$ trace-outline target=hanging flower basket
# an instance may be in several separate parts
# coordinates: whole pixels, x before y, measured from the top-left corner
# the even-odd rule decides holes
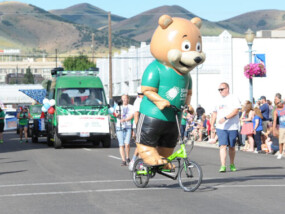
[[[262,63],[251,63],[247,65],[244,68],[244,75],[249,79],[251,79],[253,77],[264,77],[266,73],[266,69]]]

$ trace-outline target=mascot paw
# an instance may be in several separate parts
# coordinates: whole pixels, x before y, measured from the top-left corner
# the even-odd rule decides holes
[[[162,165],[169,163],[166,161],[168,160],[162,159],[164,158],[160,156],[155,147],[148,146],[141,144],[137,143],[137,147],[139,154],[139,156],[143,159],[144,163],[151,166]]]

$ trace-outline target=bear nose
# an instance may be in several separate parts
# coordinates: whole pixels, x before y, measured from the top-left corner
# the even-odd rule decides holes
[[[202,59],[201,57],[197,57],[193,60],[197,63],[199,63],[203,60]]]

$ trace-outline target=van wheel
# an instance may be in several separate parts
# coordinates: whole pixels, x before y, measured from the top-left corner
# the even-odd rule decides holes
[[[111,144],[111,136],[109,135],[102,137],[102,144],[103,148],[110,148]]]
[[[32,137],[32,142],[34,143],[38,143],[38,137],[33,134]]]
[[[56,149],[60,149],[62,146],[62,141],[58,136],[56,132],[54,135],[54,148]]]
[[[93,140],[92,143],[94,147],[98,147],[100,145],[100,141],[98,140]]]
[[[47,135],[47,144],[49,147],[53,146],[53,141],[52,143],[51,139],[49,135]]]

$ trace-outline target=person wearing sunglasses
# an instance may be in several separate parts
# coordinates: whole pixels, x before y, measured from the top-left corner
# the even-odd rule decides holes
[[[237,97],[229,93],[229,87],[228,83],[222,82],[219,87],[218,90],[221,96],[217,101],[212,116],[211,124],[211,128],[214,132],[215,126],[218,137],[220,152],[220,159],[221,163],[220,172],[226,172],[226,164],[227,150],[227,146],[229,146],[230,168],[231,171],[237,171],[234,163],[235,155],[235,147],[236,139],[238,135],[239,121],[239,116],[238,114],[241,107],[241,103]]]

